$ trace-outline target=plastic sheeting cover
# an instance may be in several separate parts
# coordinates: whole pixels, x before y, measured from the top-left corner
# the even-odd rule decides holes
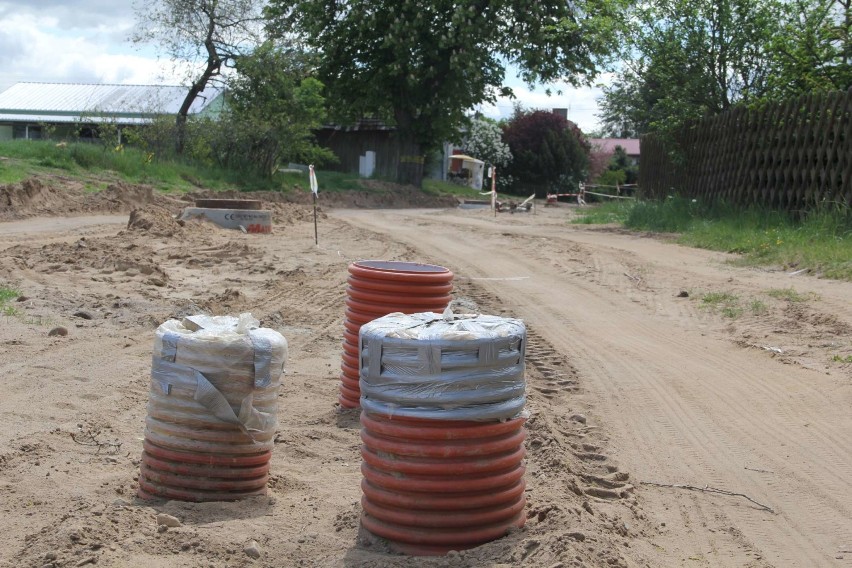
[[[359,338],[361,361],[360,383],[362,407],[367,411],[389,415],[442,420],[503,420],[521,416],[525,403],[524,357],[526,340],[525,325],[519,320],[487,315],[459,315],[426,312],[415,314],[393,313],[361,326]]]
[[[148,411],[169,409],[175,422],[197,423],[202,415],[211,420],[232,423],[256,441],[265,441],[273,435],[277,424],[276,397],[287,356],[287,341],[281,334],[271,329],[259,327],[259,322],[248,313],[238,316],[191,316],[180,320],[168,320],[157,328],[152,361],[152,382],[159,386],[159,393],[152,392]],[[176,410],[182,405],[186,407],[185,411]]]

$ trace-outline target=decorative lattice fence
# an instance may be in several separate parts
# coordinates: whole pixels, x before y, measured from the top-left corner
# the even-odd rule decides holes
[[[648,134],[641,141],[640,186],[647,197],[662,197],[673,194],[696,198],[721,199],[734,203],[763,205],[791,210],[810,208],[823,203],[844,203],[852,206],[852,89],[846,92],[817,93],[755,109],[740,108],[687,125],[668,139]]]

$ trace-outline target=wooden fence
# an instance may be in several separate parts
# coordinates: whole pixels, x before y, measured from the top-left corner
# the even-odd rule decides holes
[[[790,210],[807,209],[826,203],[842,203],[852,206],[852,89],[847,91],[812,94],[755,109],[740,108],[687,125],[668,139],[649,134],[641,139],[640,186],[645,196],[660,198],[673,194],[750,205],[762,205]]]

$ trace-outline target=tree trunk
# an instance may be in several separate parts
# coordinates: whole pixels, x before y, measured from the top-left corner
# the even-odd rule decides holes
[[[420,143],[411,127],[413,121],[410,115],[404,111],[399,110],[395,113],[397,124],[396,140],[399,158],[397,169],[397,183],[405,185],[412,185],[418,188],[422,188],[423,172],[423,167],[425,159]]]
[[[182,155],[185,147],[186,139],[186,124],[189,111],[196,98],[205,88],[209,80],[214,76],[219,75],[223,63],[223,59],[218,52],[213,39],[216,26],[215,13],[207,12],[207,31],[204,45],[208,55],[206,67],[201,77],[192,84],[178,112],[176,119],[176,131],[175,150],[178,155]]]

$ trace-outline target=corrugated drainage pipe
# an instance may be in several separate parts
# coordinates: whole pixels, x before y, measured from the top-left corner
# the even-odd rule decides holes
[[[362,512],[361,525],[375,535],[388,539],[395,550],[412,555],[442,555],[451,550],[465,550],[498,538],[525,522],[524,412],[525,396],[524,363],[526,328],[521,321],[491,316],[445,316],[435,313],[419,313],[410,315],[391,314],[364,325],[360,330],[361,365]]]
[[[397,551],[413,555],[444,555],[450,550],[468,549],[504,536],[512,527],[522,527],[525,522],[524,439],[523,418],[494,423],[434,421],[383,416],[362,411],[362,525],[372,533],[389,540]]]
[[[360,405],[358,334],[362,325],[384,315],[396,312],[411,313],[432,311],[441,312],[447,307],[451,299],[453,273],[446,268],[435,265],[397,261],[362,260],[350,263],[346,303],[341,381],[339,392],[340,406],[346,408],[356,408]]]
[[[287,353],[286,341],[278,332],[257,327],[257,322],[248,313],[240,317],[224,317],[193,316],[180,321],[170,320],[159,327],[156,334],[138,494],[143,499],[161,498],[196,502],[230,500],[265,494],[277,417],[277,402],[280,380]]]

